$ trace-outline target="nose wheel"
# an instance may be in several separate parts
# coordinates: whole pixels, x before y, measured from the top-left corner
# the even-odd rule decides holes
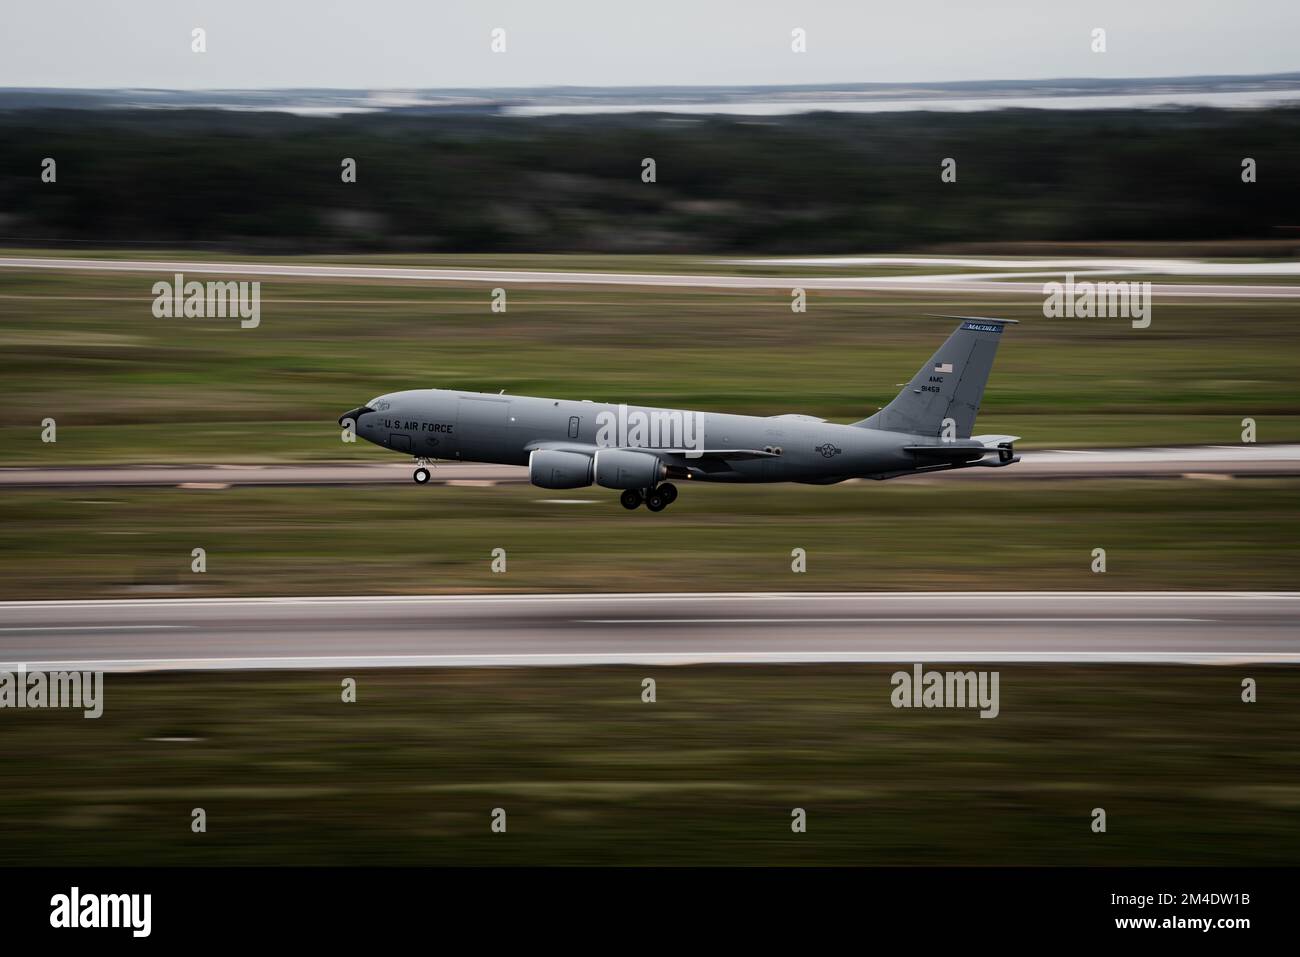
[[[423,458],[417,458],[416,463],[417,467],[413,474],[413,479],[416,484],[420,485],[424,485],[428,484],[431,478],[431,473],[427,466],[430,460]]]

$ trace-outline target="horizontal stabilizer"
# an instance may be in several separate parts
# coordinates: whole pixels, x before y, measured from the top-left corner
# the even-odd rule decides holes
[[[974,456],[981,456],[1000,451],[995,447],[989,447],[969,445],[953,445],[912,445],[904,446],[903,450],[907,452],[926,455],[938,458],[953,458],[962,459]]]

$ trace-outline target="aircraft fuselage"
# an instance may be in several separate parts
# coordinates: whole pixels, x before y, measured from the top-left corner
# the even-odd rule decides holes
[[[434,459],[528,466],[530,481],[543,488],[562,489],[596,485],[623,490],[621,501],[629,510],[643,504],[657,512],[677,498],[677,488],[670,480],[743,483],[792,482],[830,485],[856,476],[875,479],[977,466],[996,467],[1014,464],[1013,436],[970,435],[1003,328],[1012,320],[959,317],[963,321],[892,402],[867,418],[847,426],[792,413],[768,417],[438,389],[407,390],[382,395],[342,416],[339,421],[366,441],[417,458],[416,483],[431,480],[425,461]]]
[[[429,389],[397,392],[378,397],[367,404],[373,410],[356,417],[356,435],[381,447],[423,458],[527,466],[531,453],[539,448],[590,453],[607,447],[664,454],[676,466],[688,469],[692,480],[739,482],[804,482],[853,477],[910,469],[916,457],[902,448],[915,438],[901,434],[830,423],[799,415],[765,417],[511,395]],[[711,450],[773,450],[770,457],[740,460],[692,453]]]

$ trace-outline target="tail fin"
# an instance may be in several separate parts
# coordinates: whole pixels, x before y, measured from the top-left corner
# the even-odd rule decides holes
[[[858,427],[933,436],[941,436],[944,420],[950,418],[955,422],[956,438],[966,439],[971,436],[982,397],[1004,327],[1017,320],[952,316],[963,321],[895,399],[877,413],[854,424]]]

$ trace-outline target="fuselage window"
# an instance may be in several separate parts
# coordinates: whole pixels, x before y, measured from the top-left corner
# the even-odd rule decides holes
[[[568,437],[572,439],[577,439],[579,433],[580,417],[574,416],[569,418]]]

